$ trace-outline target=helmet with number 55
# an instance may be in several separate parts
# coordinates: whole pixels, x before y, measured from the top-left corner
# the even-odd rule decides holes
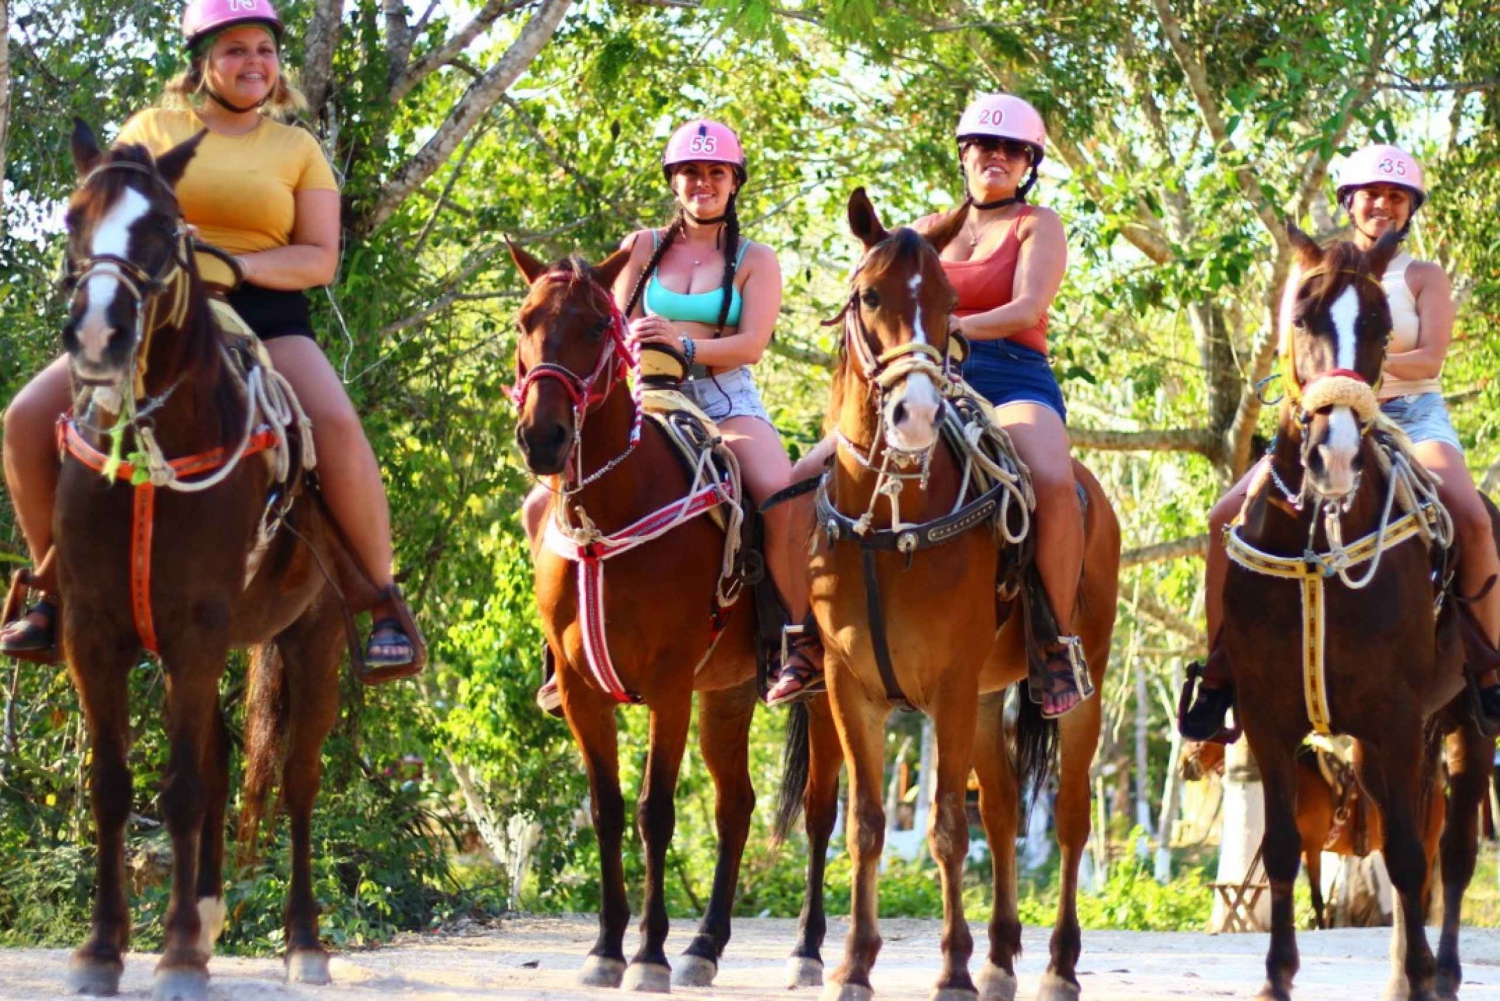
[[[740,183],[744,183],[747,176],[745,156],[740,142],[734,131],[724,124],[709,119],[697,119],[684,124],[676,130],[668,141],[662,160],[664,175],[670,181],[674,168],[682,163],[693,162],[723,163],[734,167]]]

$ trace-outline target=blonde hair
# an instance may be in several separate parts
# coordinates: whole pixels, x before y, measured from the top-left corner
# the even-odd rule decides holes
[[[191,56],[188,67],[167,82],[158,101],[158,107],[170,110],[197,110],[210,98],[203,68],[215,38],[211,38]],[[275,88],[269,99],[260,108],[261,113],[274,117],[291,117],[308,109],[306,97],[288,80],[287,74],[279,59],[281,48],[278,40],[278,73]]]

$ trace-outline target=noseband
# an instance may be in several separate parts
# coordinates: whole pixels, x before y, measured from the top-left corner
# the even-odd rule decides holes
[[[568,455],[576,459],[575,485],[558,491],[566,495],[578,492],[614,468],[633,452],[640,439],[642,412],[639,400],[634,400],[634,420],[626,450],[588,477],[583,476],[580,444],[583,423],[589,409],[609,397],[616,385],[638,362],[636,353],[625,339],[626,322],[612,295],[591,277],[582,277],[588,284],[590,292],[602,297],[608,305],[604,331],[606,339],[597,361],[587,376],[580,376],[564,365],[545,361],[526,370],[517,357],[517,382],[508,392],[518,411],[523,409],[530,390],[544,379],[559,382],[570,399],[572,420]],[[556,270],[541,276],[536,283],[575,282],[581,277],[569,271]],[[597,390],[594,385],[602,379],[602,385]]]

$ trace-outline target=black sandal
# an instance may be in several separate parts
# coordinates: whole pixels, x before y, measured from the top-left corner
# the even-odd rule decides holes
[[[21,617],[4,625],[0,632],[0,653],[38,660],[45,657],[49,660],[56,660],[57,650],[57,605],[53,599],[43,598],[30,607]],[[32,622],[32,616],[41,616],[45,623]]]
[[[1059,637],[1060,642],[1047,649],[1045,664],[1045,686],[1038,701],[1043,719],[1057,719],[1076,708],[1093,695],[1095,690],[1083,661],[1080,642],[1076,637]]]
[[[822,667],[823,645],[815,630],[789,626],[784,629],[782,663],[774,682],[765,697],[766,706],[773,707],[813,697],[826,691],[826,681]]]

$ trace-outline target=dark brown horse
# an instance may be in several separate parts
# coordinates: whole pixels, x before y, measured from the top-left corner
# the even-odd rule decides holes
[[[812,564],[812,603],[826,647],[829,696],[850,774],[849,844],[854,863],[853,914],[843,965],[833,973],[828,996],[860,1001],[871,996],[870,973],[881,945],[877,924],[877,872],[885,828],[882,794],[884,720],[901,700],[933,717],[937,741],[937,783],[928,841],[941,873],[944,902],[943,965],[935,998],[972,998],[976,988],[967,968],[973,945],[962,907],[962,868],[969,844],[964,792],[972,766],[980,781],[980,813],[994,860],[994,900],[989,953],[978,987],[987,999],[1013,998],[1021,927],[1017,916],[1015,842],[1021,789],[1044,777],[1059,728],[1062,744],[1056,818],[1063,857],[1061,903],[1040,998],[1056,1001],[1078,997],[1076,966],[1081,946],[1075,903],[1078,867],[1090,828],[1089,772],[1101,725],[1100,699],[1091,699],[1053,725],[1023,691],[1013,764],[1003,720],[1004,691],[1027,678],[1027,617],[1019,609],[1003,618],[995,596],[1002,551],[992,530],[991,510],[961,503],[963,458],[938,439],[948,352],[948,316],[955,299],[936,251],[956,235],[965,217],[958,211],[925,239],[910,229],[887,232],[861,188],[849,200],[850,229],[866,248],[851,289],[842,364],[835,377],[829,423],[842,442],[827,480]],[[1087,468],[1073,464],[1087,499],[1085,556],[1078,627],[1095,679],[1102,682],[1116,610],[1119,529],[1112,508]],[[811,852],[809,894],[821,894],[819,864],[836,795],[837,764],[813,763],[808,794]],[[814,980],[823,930],[821,900],[808,899],[793,973]],[[883,450],[907,453],[909,474],[875,502]],[[867,511],[871,539],[892,538],[892,550],[866,553],[848,531]],[[898,497],[901,528],[892,535],[891,495]]]
[[[263,522],[272,476],[264,455],[249,455],[268,435],[250,436],[245,391],[263,376],[235,376],[229,358],[241,348],[227,340],[208,305],[173,190],[202,135],[154,160],[140,145],[101,152],[90,129],[79,121],[73,135],[73,155],[81,180],[68,210],[68,258],[74,275],[71,312],[62,336],[79,392],[57,493],[55,533],[64,650],[86,714],[91,742],[90,784],[97,837],[97,882],[91,934],[69,962],[68,988],[75,993],[115,994],[132,928],[124,888],[124,830],[131,806],[129,673],[145,648],[155,648],[165,669],[170,757],[160,800],[173,847],[172,889],[154,995],[165,1000],[207,998],[207,962],[225,917],[222,886],[223,834],[228,787],[229,740],[219,703],[219,684],[230,648],[256,644],[249,676],[245,836],[252,836],[277,766],[293,835],[291,884],[285,924],[288,978],[317,984],[328,980],[327,954],[320,942],[311,882],[310,821],[321,775],[320,748],[338,713],[338,663],[346,637],[317,560],[334,567],[340,558],[319,508],[303,494],[294,499],[247,584],[248,559]],[[121,428],[126,459],[118,468],[107,457]],[[173,460],[180,479],[154,463],[153,454]]]
[[[1239,715],[1264,781],[1266,819],[1263,855],[1272,890],[1272,933],[1262,1000],[1287,1001],[1298,964],[1291,898],[1300,849],[1297,825],[1297,749],[1315,726],[1355,737],[1357,775],[1385,819],[1385,861],[1399,899],[1394,932],[1392,996],[1455,998],[1461,978],[1457,941],[1460,905],[1477,856],[1477,813],[1488,773],[1487,751],[1459,699],[1464,659],[1451,599],[1435,627],[1432,555],[1419,540],[1424,530],[1442,535],[1441,517],[1404,513],[1390,502],[1392,484],[1421,485],[1379,442],[1374,386],[1381,372],[1392,320],[1379,279],[1398,247],[1393,233],[1364,253],[1348,242],[1321,248],[1294,228],[1291,234],[1299,268],[1288,291],[1283,347],[1288,390],[1267,472],[1253,488],[1229,550],[1234,563],[1226,584],[1224,647],[1235,667]],[[1430,797],[1438,796],[1436,762],[1447,733],[1450,791],[1441,848],[1444,892],[1443,935],[1436,964],[1423,928],[1422,895],[1429,873],[1420,831]]]
[[[1297,756],[1296,810],[1302,860],[1307,876],[1317,929],[1328,928],[1321,882],[1321,856],[1325,852],[1344,857],[1363,857],[1384,847],[1384,826],[1378,807],[1366,801],[1369,795],[1358,787],[1356,779],[1340,791],[1331,785],[1319,763],[1318,754],[1328,753],[1306,745]],[[1223,775],[1225,746],[1222,742],[1209,741],[1184,744],[1182,771],[1187,780],[1195,780],[1211,773]],[[1431,796],[1422,838],[1429,869],[1436,864],[1446,808],[1443,797]],[[1423,909],[1426,914],[1430,892],[1424,892]]]
[[[548,267],[513,245],[512,257],[532,289],[519,310],[517,436],[529,469],[555,491],[546,534],[535,547],[536,594],[546,640],[556,661],[563,709],[587,768],[602,871],[600,933],[579,977],[584,985],[663,991],[672,984],[703,986],[711,983],[730,933],[730,914],[755,800],[748,767],[749,728],[758,700],[753,610],[746,599],[729,610],[727,624],[714,611],[723,568],[724,534],[707,516],[676,518],[674,506],[694,495],[693,480],[657,423],[645,420],[623,377],[631,366],[622,318],[608,290],[630,255],[619,251],[595,268],[575,256]],[[675,971],[670,971],[663,947],[669,929],[662,878],[675,822],[674,795],[696,690],[699,702],[699,746],[716,787],[719,852],[709,907]],[[622,942],[630,913],[620,855],[627,815],[619,778],[616,711],[632,702],[650,713],[650,743],[636,818],[646,853],[646,885],[639,947],[627,967]]]

